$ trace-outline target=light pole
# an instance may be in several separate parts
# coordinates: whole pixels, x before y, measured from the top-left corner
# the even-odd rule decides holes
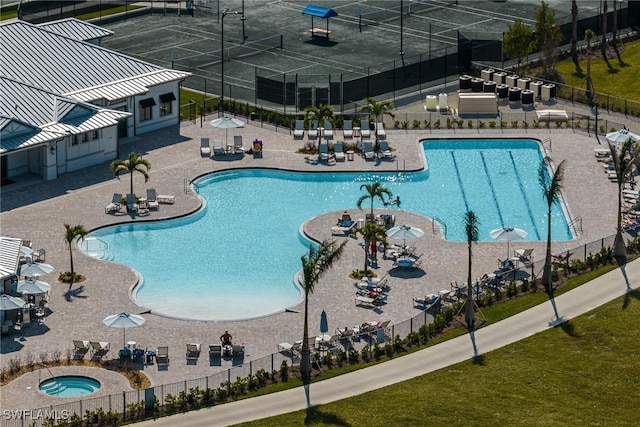
[[[226,15],[230,13],[232,14],[238,14],[238,11],[229,12],[228,8],[222,12],[221,19],[221,55],[220,53],[221,61],[221,90],[219,110],[219,115],[222,116],[224,115],[224,19]]]

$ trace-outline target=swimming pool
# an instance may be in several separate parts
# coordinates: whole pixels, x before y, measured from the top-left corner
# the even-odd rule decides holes
[[[542,156],[534,140],[440,140],[423,142],[429,170],[398,175],[393,173],[303,173],[261,169],[237,170],[212,174],[197,180],[201,195],[206,201],[206,208],[191,217],[155,223],[126,224],[102,229],[91,233],[109,248],[96,253],[100,257],[131,266],[144,276],[144,283],[137,289],[136,298],[140,304],[164,315],[200,320],[238,320],[259,317],[283,311],[301,301],[301,293],[294,281],[294,275],[300,268],[300,258],[308,249],[308,243],[299,235],[299,227],[305,220],[329,211],[354,208],[363,184],[379,180],[402,199],[401,209],[440,219],[447,224],[447,240],[465,241],[462,216],[469,208],[480,218],[480,240],[491,240],[487,233],[492,229],[508,224],[529,231],[528,240],[546,239],[546,207],[539,188],[537,170]],[[552,233],[553,240],[570,240],[571,234],[561,207],[554,205]]]

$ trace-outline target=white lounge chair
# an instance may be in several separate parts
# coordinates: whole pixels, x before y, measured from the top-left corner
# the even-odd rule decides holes
[[[334,144],[334,156],[336,161],[345,161],[345,155],[343,143],[339,142],[338,142]]]
[[[375,158],[375,154],[373,144],[371,141],[363,141],[363,154],[365,159],[368,160],[372,160]]]
[[[122,194],[118,193],[114,193],[112,199],[111,203],[105,207],[105,213],[112,213],[119,212],[121,208],[122,196]],[[23,242],[23,246],[27,246],[25,245],[24,244],[24,240]]]
[[[527,263],[531,262],[533,260],[531,259],[532,255],[533,249],[518,249],[514,251],[515,255],[515,256],[519,257],[520,262]]]
[[[101,359],[104,355],[106,355],[110,348],[110,343],[108,342],[90,342],[90,345],[93,351],[93,358],[97,358]]]
[[[320,142],[318,148],[318,157],[319,161],[328,160],[329,160],[330,155],[329,157],[328,143],[324,142]]]
[[[293,134],[294,138],[304,138],[304,132],[305,130],[304,125],[304,121],[302,120],[296,120],[295,125],[294,132]]]
[[[318,138],[318,122],[314,120],[314,121],[311,122],[310,128],[307,133],[309,139],[314,139]]]
[[[369,120],[362,120],[361,123],[361,130],[360,132],[363,139],[371,137],[370,126]]]
[[[201,138],[201,144],[200,148],[201,156],[204,157],[210,157],[211,153],[211,150],[209,138]]]
[[[352,120],[344,120],[343,128],[343,132],[344,138],[352,138],[353,136],[353,129]]]
[[[73,340],[74,348],[74,355],[79,357],[83,357],[85,353],[86,354],[90,347],[90,343],[89,341],[81,340]]]
[[[382,138],[386,137],[386,133],[384,128],[384,124],[381,122],[377,122],[375,125],[376,138]]]
[[[213,151],[214,156],[217,155],[223,155],[225,154],[225,150],[222,144],[222,141],[220,140],[214,140],[214,144]]]
[[[392,158],[393,154],[389,148],[388,142],[384,139],[379,141],[380,155],[383,158]]]
[[[159,203],[157,199],[157,196],[156,191],[154,188],[150,188],[146,190],[147,197],[147,201],[148,209],[152,209],[159,210]]]
[[[234,138],[234,154],[244,154],[243,144],[241,135],[235,135]]]
[[[331,123],[329,120],[325,120],[324,123],[323,135],[325,139],[332,139],[333,137],[333,128]]]

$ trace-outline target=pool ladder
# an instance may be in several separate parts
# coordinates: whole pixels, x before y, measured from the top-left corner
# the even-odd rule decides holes
[[[582,219],[581,217],[577,217],[572,220],[568,223],[569,228],[573,229],[573,230],[575,234],[582,233],[583,229],[582,228]]]
[[[198,184],[195,183],[189,179],[184,179],[184,184],[183,182],[184,188],[184,193],[187,194],[188,194],[191,188],[198,194],[199,194],[199,188]]]
[[[440,234],[443,238],[446,236],[447,226],[445,222],[441,219],[437,217],[433,217],[432,220],[432,233],[435,234]]]
[[[50,370],[46,364],[44,363],[42,363],[42,367],[46,369],[54,380],[54,381],[56,385],[56,395],[59,395],[60,391],[59,389],[60,385],[55,376]],[[39,374],[39,382],[38,387],[41,383],[40,372]]]

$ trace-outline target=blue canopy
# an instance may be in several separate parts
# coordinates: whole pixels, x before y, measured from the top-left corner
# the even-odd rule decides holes
[[[315,5],[310,4],[302,11],[302,15],[303,14],[320,17],[326,19],[338,16],[338,13],[332,9]]]

